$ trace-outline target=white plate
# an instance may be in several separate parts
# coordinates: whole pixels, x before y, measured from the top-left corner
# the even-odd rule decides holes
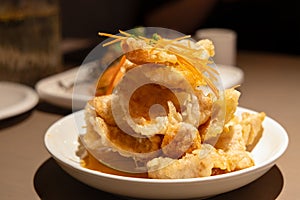
[[[52,125],[47,131],[44,139],[46,147],[50,153],[61,167],[72,176],[86,184],[101,190],[112,193],[132,197],[154,199],[168,199],[201,198],[215,195],[236,189],[249,183],[260,177],[270,169],[274,165],[276,161],[285,151],[288,145],[288,137],[286,132],[282,126],[268,116],[263,123],[265,130],[261,139],[255,148],[252,152],[256,165],[252,167],[238,171],[226,174],[209,177],[184,179],[166,180],[139,178],[135,178],[125,177],[103,173],[81,167],[80,160],[76,155],[78,133],[83,133],[85,130],[81,127],[85,124],[83,111],[79,111],[63,118]],[[244,111],[255,112],[242,108],[238,108],[237,113],[239,114]]]
[[[36,89],[41,99],[53,104],[59,106],[70,109],[72,109],[72,97],[76,102],[76,109],[80,109],[84,107],[88,99],[93,95],[93,91],[90,89],[94,86],[88,85],[82,85],[82,89],[86,88],[87,93],[83,96],[79,96],[73,97],[73,89],[66,90],[57,83],[62,82],[66,84],[64,85],[69,85],[73,83],[76,77],[78,71],[78,67],[73,69],[69,70],[62,73],[51,76],[41,80],[36,84]],[[217,65],[220,72],[221,79],[223,82],[223,88],[230,88],[237,85],[241,84],[243,80],[243,71],[239,68],[233,66],[221,65]]]
[[[76,101],[75,105],[77,105],[77,107],[73,109],[79,109],[83,108],[92,95],[92,92],[88,89],[92,86],[89,84],[83,84],[82,86],[86,91],[86,95],[84,95],[73,97],[73,86],[69,88],[71,89],[67,89],[61,86],[59,83],[63,83],[64,85],[68,87],[68,86],[73,84],[77,74],[78,70],[78,68],[73,68],[75,69],[68,70],[66,71],[43,79],[38,82],[35,87],[41,99],[45,100],[45,101],[58,106],[70,109],[72,109],[72,100],[74,97],[74,101]]]
[[[29,110],[35,106],[38,102],[39,99],[37,93],[31,88],[27,86],[17,83],[0,81],[0,86],[1,95],[0,102],[0,120],[15,116],[23,113]]]
[[[237,67],[228,65],[216,64],[218,67],[218,71],[219,69],[221,79],[223,83],[223,87],[226,89],[242,84],[242,83],[244,79],[244,75],[243,70]]]

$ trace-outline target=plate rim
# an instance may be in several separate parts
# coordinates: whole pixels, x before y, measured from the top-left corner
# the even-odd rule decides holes
[[[53,84],[54,82],[58,82],[59,79],[64,77],[68,75],[73,73],[76,74],[77,72],[77,68],[73,68],[68,70],[67,70],[60,73],[49,76],[40,80],[35,84],[35,88],[40,98],[52,104],[60,106],[66,108],[72,108],[72,98],[73,93],[71,92],[72,93],[66,95],[62,95],[58,93],[52,92],[46,89],[49,87],[49,84]],[[53,98],[57,99],[54,102]]]
[[[1,87],[4,85],[4,87],[15,88],[20,91],[25,95],[25,98],[20,101],[19,101],[17,105],[15,104],[6,108],[7,109],[1,110],[0,108],[0,120],[8,119],[8,118],[16,116],[26,112],[35,107],[39,101],[39,97],[35,90],[30,87],[29,86],[14,82],[4,81],[0,81]],[[4,96],[6,95],[1,94]]]

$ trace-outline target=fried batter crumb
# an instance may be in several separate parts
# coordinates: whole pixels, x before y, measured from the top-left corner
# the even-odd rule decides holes
[[[108,149],[123,158],[129,159],[145,168],[149,178],[162,179],[176,179],[214,176],[247,168],[255,165],[251,152],[262,136],[264,128],[262,124],[266,113],[242,113],[240,117],[236,116],[236,111],[240,94],[235,88],[225,89],[222,100],[215,101],[219,94],[223,95],[214,84],[204,73],[212,75],[212,80],[217,78],[213,76],[216,72],[208,67],[209,58],[214,55],[214,46],[210,40],[202,40],[198,42],[193,42],[185,40],[172,40],[160,38],[151,41],[156,45],[151,45],[148,40],[137,37],[131,37],[128,33],[120,32],[122,36],[116,36],[114,40],[105,45],[120,41],[124,54],[118,59],[118,63],[107,70],[99,80],[97,84],[96,96],[87,103],[85,110],[85,120],[87,124],[87,133],[82,136],[78,152],[83,160],[92,160],[86,158],[95,156],[94,161],[101,155],[100,149]],[[126,101],[128,92],[131,85],[136,86],[137,78],[129,75],[136,66],[153,63],[151,70],[144,68],[139,78],[147,80],[144,85],[140,86],[133,91],[127,103]],[[214,131],[209,131],[210,125],[216,120],[214,107],[224,110],[221,113],[224,120]],[[186,79],[192,92],[184,86]],[[152,105],[160,105],[159,109],[155,109]],[[88,165],[93,169],[98,169],[98,167]],[[200,89],[206,87],[210,92]],[[82,147],[85,143],[86,151]],[[101,35],[110,35],[102,32]],[[153,83],[165,83],[163,85]],[[199,64],[196,68],[195,63]]]

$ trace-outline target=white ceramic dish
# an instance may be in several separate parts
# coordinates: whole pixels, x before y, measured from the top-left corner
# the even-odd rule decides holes
[[[62,73],[51,76],[41,80],[36,84],[36,89],[41,99],[42,99],[52,104],[66,108],[72,109],[72,99],[77,102],[73,105],[77,105],[76,109],[80,109],[84,107],[87,101],[93,94],[92,86],[87,84],[86,85],[82,85],[82,89],[86,88],[86,95],[73,96],[73,92],[72,88],[70,89],[66,89],[60,86],[58,82],[61,82],[68,86],[72,84],[76,77],[78,71],[78,67],[73,69],[69,70]],[[240,68],[232,66],[222,65],[217,65],[220,72],[220,74],[223,84],[223,88],[229,88],[241,84],[243,81],[244,76],[243,72]]]
[[[244,80],[244,74],[243,70],[237,67],[228,65],[216,64],[218,67],[219,72],[221,77],[221,79],[223,83],[223,87],[226,89],[242,84]]]
[[[17,83],[10,82],[6,82],[2,81],[4,82],[0,82],[0,89],[1,93],[0,104],[0,120],[15,116],[23,113],[29,110],[35,106],[38,102],[39,98],[36,92],[31,88],[27,86]]]
[[[79,111],[63,118],[52,125],[47,131],[44,138],[46,147],[50,153],[61,167],[72,176],[86,184],[101,190],[112,193],[132,197],[154,199],[173,199],[196,198],[202,198],[215,195],[236,189],[249,183],[260,177],[270,169],[274,165],[276,161],[285,151],[288,145],[288,135],[282,126],[272,119],[267,116],[263,124],[265,128],[264,134],[258,144],[252,152],[256,165],[250,168],[226,174],[202,178],[179,179],[173,180],[165,180],[138,178],[125,177],[103,173],[81,167],[79,160],[75,153],[78,145],[77,141],[78,133],[82,133],[86,130],[82,128],[84,124],[84,115],[83,111]],[[244,108],[238,108],[237,112],[238,114],[245,111],[255,112]]]
[[[35,87],[41,99],[42,99],[51,104],[70,109],[72,109],[73,91],[73,87],[69,86],[73,84],[77,74],[78,70],[78,68],[74,68],[74,69],[69,70],[43,79],[38,82]],[[92,93],[88,94],[88,85],[83,85],[83,87],[86,87],[87,94],[84,96],[79,96],[75,97],[76,103],[77,101],[76,105],[80,105],[77,109],[83,108],[86,103],[92,94]],[[62,87],[61,84],[65,84],[66,88]]]

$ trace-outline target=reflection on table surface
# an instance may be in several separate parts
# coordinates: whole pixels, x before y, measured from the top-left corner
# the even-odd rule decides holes
[[[240,106],[247,107],[254,110],[266,112],[268,116],[273,118],[285,127],[289,135],[290,141],[289,148],[285,154],[270,171],[257,180],[239,189],[210,198],[211,200],[232,199],[276,199],[293,199],[300,194],[298,187],[298,171],[295,166],[299,165],[298,153],[300,150],[300,136],[298,133],[298,115],[300,104],[300,96],[299,89],[300,81],[299,77],[300,71],[300,57],[287,55],[247,52],[239,52],[237,66],[244,70],[245,78],[244,82],[239,89],[242,93],[240,100]],[[94,189],[74,179],[62,170],[50,156],[44,146],[43,137],[48,127],[57,120],[70,113],[72,111],[54,106],[41,101],[37,106],[28,112],[21,115],[0,121],[0,149],[1,155],[0,164],[1,168],[0,173],[0,195],[1,199],[83,199],[93,199],[97,198],[108,199],[127,199],[129,198],[117,196]]]

